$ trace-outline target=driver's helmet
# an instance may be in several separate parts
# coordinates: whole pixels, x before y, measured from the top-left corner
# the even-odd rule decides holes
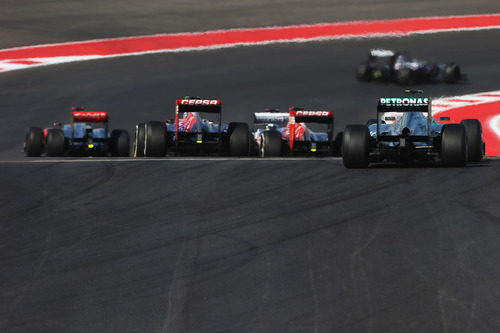
[[[278,126],[276,124],[270,123],[266,125],[266,130],[277,130],[278,128]]]

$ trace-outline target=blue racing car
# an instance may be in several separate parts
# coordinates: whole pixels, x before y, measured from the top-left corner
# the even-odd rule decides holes
[[[211,155],[248,156],[250,149],[250,132],[247,123],[233,122],[223,125],[221,111],[221,100],[186,96],[185,98],[176,100],[175,120],[161,121],[150,121],[137,124],[135,133],[134,148],[134,157],[159,157],[167,155]],[[205,119],[200,114],[204,114]]]
[[[24,151],[27,156],[40,156],[45,153],[48,156],[64,156],[68,155],[91,156],[129,156],[130,150],[129,136],[127,130],[113,130],[110,134],[108,126],[108,114],[105,112],[94,112],[84,111],[83,108],[73,108],[71,123],[62,125],[58,121],[51,127],[43,129],[36,127],[30,127],[26,134],[24,144]]]

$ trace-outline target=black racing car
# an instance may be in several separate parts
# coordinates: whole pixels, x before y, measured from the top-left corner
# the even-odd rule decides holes
[[[372,49],[367,60],[358,66],[356,76],[359,81],[366,82],[372,81],[389,82],[395,82],[404,85],[411,85],[419,83],[432,82],[456,83],[465,80],[466,76],[462,73],[460,68],[456,63],[439,64],[414,58],[406,51],[400,52],[395,52],[390,50],[378,49]]]

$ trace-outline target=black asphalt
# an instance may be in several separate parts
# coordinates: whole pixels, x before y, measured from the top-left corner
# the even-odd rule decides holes
[[[421,57],[445,62],[456,61],[470,77],[469,83],[454,85],[427,84],[421,87],[433,97],[454,95],[500,89],[498,30],[371,40],[350,40],[250,47],[179,54],[162,54],[76,63],[0,74],[0,273],[0,332],[481,332],[497,332],[500,328],[500,204],[500,159],[491,159],[463,168],[381,166],[363,170],[345,170],[340,159],[304,159],[282,160],[182,159],[110,161],[86,158],[37,164],[21,154],[25,127],[68,120],[70,106],[79,105],[110,112],[111,127],[132,130],[136,122],[172,118],[175,99],[186,94],[222,98],[224,120],[251,121],[251,113],[272,105],[284,109],[291,105],[332,110],[336,117],[336,132],[349,123],[363,122],[373,114],[377,97],[401,93],[399,85],[361,84],[354,80],[354,70],[371,46],[406,49]],[[3,48],[27,41],[34,43],[146,33],[271,24],[267,1],[205,7],[206,14],[221,6],[219,20],[208,14],[207,21],[160,24],[162,11],[190,18],[191,8],[187,2],[138,8],[133,1],[123,1],[113,9],[107,5],[80,8],[90,29],[63,28],[80,6],[78,2],[51,2],[51,10],[38,8],[33,0],[33,13],[14,11],[19,2],[10,1],[11,13],[0,16],[17,35],[3,41]],[[274,16],[279,24],[341,20],[341,9],[348,19],[486,12],[500,12],[498,3],[483,0],[483,11],[459,0],[454,6],[425,1],[405,15],[403,3],[374,6],[365,1],[355,8],[348,4],[312,6],[308,10],[291,12],[306,5],[297,1],[286,7],[288,15]],[[113,22],[123,14],[130,30],[114,24],[116,31],[104,29],[103,22]],[[153,11],[150,27],[139,18]],[[240,15],[240,22],[225,12]]]

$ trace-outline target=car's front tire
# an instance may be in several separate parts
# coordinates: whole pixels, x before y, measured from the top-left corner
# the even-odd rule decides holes
[[[416,72],[408,68],[403,68],[399,70],[398,69],[396,76],[397,81],[400,85],[404,85],[409,86],[414,85],[416,82]]]
[[[125,130],[114,129],[111,133],[112,156],[130,156],[130,138],[128,132]]]
[[[333,142],[332,153],[333,156],[338,157],[342,156],[342,152],[343,136],[343,132],[338,132]]]
[[[229,145],[229,156],[249,156],[250,146],[250,132],[248,124],[239,122],[233,122],[228,125]]]
[[[134,146],[134,157],[142,157],[144,156],[144,152],[145,144],[144,146],[145,138],[145,128],[146,124],[144,123],[141,123],[137,124],[135,129]]]
[[[364,82],[368,82],[372,80],[372,69],[369,65],[365,64],[360,64],[362,65],[359,65],[356,73],[356,77],[359,81]]]
[[[165,156],[167,143],[166,136],[166,127],[165,123],[158,121],[151,121],[146,123],[145,128],[145,137],[144,144],[145,146],[144,155],[148,157],[160,157]]]
[[[459,66],[458,65],[454,63],[449,63],[451,64],[446,65],[443,76],[446,83],[452,84],[458,82],[462,77],[461,71]]]
[[[343,163],[346,168],[366,168],[369,164],[369,144],[370,134],[367,126],[363,125],[348,125],[345,130],[343,136],[342,151]]]

